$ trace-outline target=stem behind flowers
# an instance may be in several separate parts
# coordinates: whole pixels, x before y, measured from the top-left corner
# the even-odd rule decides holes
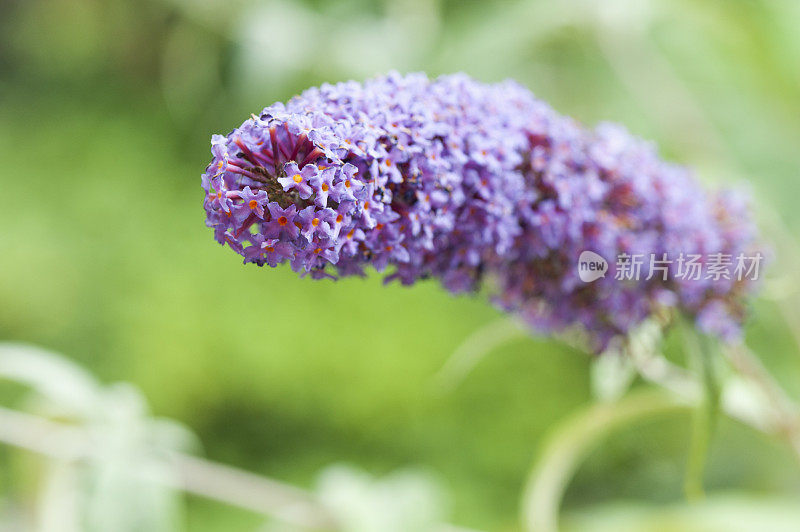
[[[581,460],[606,437],[620,427],[654,416],[683,411],[695,405],[660,390],[646,390],[630,393],[614,403],[600,403],[589,405],[560,424],[544,444],[527,482],[522,501],[522,519],[524,529],[531,532],[557,532],[559,507],[564,493]]]
[[[607,436],[619,428],[651,416],[692,409],[695,414],[692,440],[684,489],[689,501],[703,497],[702,481],[708,447],[716,417],[721,412],[757,430],[787,440],[800,462],[800,410],[753,354],[743,345],[726,345],[716,349],[689,326],[683,331],[692,371],[675,365],[665,359],[660,352],[661,329],[653,322],[644,324],[631,336],[627,354],[641,377],[657,387],[644,391],[630,392],[617,401],[589,405],[557,426],[542,447],[526,486],[522,504],[522,519],[525,530],[540,532],[555,532],[558,528],[559,507],[564,493],[581,460]],[[713,356],[720,350],[734,371],[723,374],[717,368],[723,358]]]
[[[700,338],[697,332],[690,327],[683,326],[682,329],[689,363],[702,386],[703,391],[702,398],[694,412],[693,417],[692,437],[690,444],[684,488],[686,498],[691,502],[699,500],[705,496],[703,486],[703,478],[710,446],[719,412],[719,404],[720,396],[716,373],[714,367],[713,355],[708,338]]]

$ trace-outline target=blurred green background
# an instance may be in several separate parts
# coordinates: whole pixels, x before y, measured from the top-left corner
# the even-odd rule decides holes
[[[798,243],[800,183],[800,2],[789,0],[596,0],[479,2],[451,0],[322,1],[256,0],[5,0],[0,7],[0,339],[31,342],[68,355],[105,382],[129,381],[144,393],[154,414],[179,420],[198,435],[209,458],[307,487],[325,465],[344,461],[378,475],[411,465],[433,473],[450,495],[451,521],[486,530],[518,530],[519,495],[537,448],[551,425],[590,400],[589,356],[552,339],[521,339],[496,350],[450,393],[436,389],[434,375],[470,333],[501,316],[480,297],[451,297],[431,282],[409,289],[382,283],[378,276],[331,283],[300,279],[288,269],[244,267],[237,255],[215,244],[204,222],[200,176],[209,159],[209,136],[227,132],[259,109],[319,83],[369,77],[393,69],[437,74],[463,71],[487,83],[514,77],[560,111],[588,124],[611,119],[658,143],[664,156],[695,166],[704,182],[750,186],[769,238],[780,217],[783,230],[775,245],[775,269],[794,282],[798,276],[786,257]],[[676,415],[640,424],[613,437],[581,467],[564,500],[568,524],[581,531],[618,517],[682,504],[682,479],[688,445],[689,417]],[[800,503],[800,469],[784,445],[723,419],[711,449],[706,484],[709,491],[733,492],[749,501],[769,495]],[[797,300],[777,300],[769,282],[748,323],[748,341],[788,390],[800,393]],[[186,511],[188,531],[254,530],[262,518],[215,503],[190,497]],[[15,451],[0,446],[0,499],[23,509],[34,495],[28,469],[15,467]],[[0,383],[0,399],[16,401],[19,389]],[[735,502],[712,508],[721,515],[742,504]]]

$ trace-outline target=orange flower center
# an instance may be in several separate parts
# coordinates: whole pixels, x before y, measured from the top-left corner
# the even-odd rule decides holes
[[[302,177],[300,174],[295,174],[293,177],[293,181],[298,184],[301,183],[303,178]]]
[[[284,216],[282,216],[278,218],[278,222],[281,226],[285,226],[288,222],[288,219]]]
[[[255,210],[257,208],[258,204],[259,203],[255,200],[251,200],[249,203],[249,206],[251,210]]]
[[[337,223],[341,223],[343,221],[343,217],[341,214],[337,216],[336,221]]]
[[[323,192],[327,192],[329,189],[329,187],[327,183],[322,183],[321,188],[321,189]]]
[[[274,252],[274,247],[270,246],[266,246],[265,249],[268,252]]]
[[[312,218],[311,224],[313,227],[317,227],[319,225],[320,221],[318,218],[314,218],[313,220]]]

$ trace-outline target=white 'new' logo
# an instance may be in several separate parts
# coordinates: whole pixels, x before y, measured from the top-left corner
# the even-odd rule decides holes
[[[596,253],[588,250],[581,253],[578,260],[578,274],[581,280],[587,283],[592,282],[606,275],[608,271],[608,263],[603,257]]]

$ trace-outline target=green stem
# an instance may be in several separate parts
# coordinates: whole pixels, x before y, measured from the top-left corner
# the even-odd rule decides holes
[[[684,327],[683,333],[690,365],[698,376],[698,380],[702,383],[703,395],[700,403],[694,412],[692,436],[690,444],[684,488],[686,498],[691,502],[704,498],[703,479],[711,441],[719,411],[719,386],[714,368],[713,361],[709,339],[700,337],[691,327]]]
[[[558,528],[558,517],[560,504],[570,479],[583,458],[607,436],[618,428],[651,416],[681,411],[692,407],[691,403],[656,390],[632,392],[615,403],[602,403],[590,405],[557,426],[543,446],[526,485],[522,505],[524,530],[539,532],[556,532]]]

